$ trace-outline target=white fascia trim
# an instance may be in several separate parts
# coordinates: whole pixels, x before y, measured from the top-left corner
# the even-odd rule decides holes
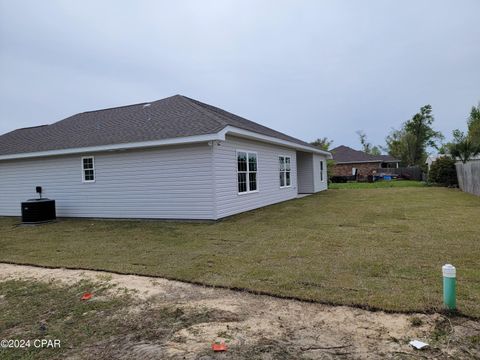
[[[289,141],[261,134],[247,130],[230,126],[226,126],[219,134],[222,134],[224,137],[227,133],[229,134],[251,139],[258,140],[295,149],[326,156],[327,159],[332,159],[332,156],[330,152],[325,151],[318,149],[314,149],[310,147]]]
[[[151,141],[106,145],[87,147],[62,149],[56,150],[51,150],[36,152],[11,154],[7,155],[0,155],[0,161],[7,160],[30,158],[76,154],[84,154],[97,152],[122,150],[155,147],[162,146],[214,141],[224,141],[227,133],[238,136],[283,146],[312,153],[323,155],[328,159],[332,159],[331,153],[323,150],[313,148],[289,141],[230,126],[227,126],[217,133],[157,140]]]
[[[201,142],[216,141],[216,140],[220,141],[225,140],[225,135],[220,132],[218,133],[201,135],[184,137],[172,138],[167,139],[150,141],[130,143],[105,145],[88,147],[74,148],[42,151],[38,152],[22,153],[4,155],[0,156],[0,160],[7,160],[29,158],[75,154],[83,154],[106,151],[125,150],[130,149],[145,148],[170,145],[196,143]]]
[[[378,160],[371,160],[369,161],[358,161],[342,162],[335,162],[335,164],[350,164],[367,163],[380,163],[384,161]]]
[[[337,162],[334,164],[349,164],[366,163],[399,163],[400,161],[401,160],[396,161],[388,160],[390,161],[378,160],[372,160],[368,161],[357,161],[341,162]]]

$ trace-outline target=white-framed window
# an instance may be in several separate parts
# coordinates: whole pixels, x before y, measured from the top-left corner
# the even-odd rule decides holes
[[[290,187],[291,185],[291,158],[290,156],[286,156],[280,155],[279,158],[279,172],[280,188]]]
[[[248,151],[237,150],[237,167],[238,189],[239,194],[255,192],[259,191],[258,190],[257,167],[257,153]]]
[[[87,182],[85,183],[91,182],[95,182],[95,173],[94,158],[95,157],[92,156],[88,157],[82,157],[82,182]]]
[[[323,183],[324,179],[324,161],[322,160],[320,160],[320,179]]]

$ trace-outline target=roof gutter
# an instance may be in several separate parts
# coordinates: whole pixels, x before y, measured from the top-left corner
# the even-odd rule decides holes
[[[292,148],[325,156],[328,160],[332,158],[331,153],[322,150],[277,138],[238,128],[230,126],[227,126],[217,133],[183,137],[172,138],[159,140],[140,142],[94,146],[86,147],[62,149],[23,153],[0,155],[0,161],[31,158],[77,154],[82,154],[98,152],[113,151],[119,151],[131,149],[137,149],[157,147],[171,145],[189,144],[212,141],[225,141],[227,133],[241,137]]]
[[[159,140],[140,142],[95,146],[63,149],[51,150],[35,152],[0,155],[0,161],[5,160],[9,160],[31,158],[76,154],[80,154],[109,151],[119,151],[131,149],[136,149],[149,148],[170,145],[187,144],[220,140],[225,140],[225,137],[218,133],[210,134],[173,138]]]
[[[366,161],[343,161],[345,162],[339,161],[335,163],[337,164],[347,164],[366,163],[396,163],[401,161],[399,160],[368,160]]]
[[[334,162],[337,164],[348,164],[365,163],[380,163],[384,161],[378,160],[370,160],[368,161],[355,161],[339,162]]]
[[[231,126],[227,126],[218,134],[223,134],[224,137],[227,134],[233,135],[241,137],[269,143],[282,146],[289,147],[294,149],[326,156],[327,159],[332,159],[332,155],[330,152],[315,148],[312,146],[307,146],[303,145],[293,142],[261,134],[247,130]]]

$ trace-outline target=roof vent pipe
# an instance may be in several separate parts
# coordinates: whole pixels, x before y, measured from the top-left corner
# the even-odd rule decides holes
[[[143,109],[147,118],[147,121],[151,120],[151,117],[148,111],[147,111],[148,109],[151,105],[151,103],[147,103],[143,105]]]

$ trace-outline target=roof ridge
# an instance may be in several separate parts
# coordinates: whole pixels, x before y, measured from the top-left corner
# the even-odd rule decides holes
[[[153,102],[141,102],[143,103],[128,104],[130,105],[117,106],[106,108],[98,109],[94,110],[90,110],[78,113],[77,114],[89,113],[103,111],[117,109],[129,107],[135,106],[148,104]],[[160,100],[155,100],[157,101],[152,101],[155,102]]]
[[[361,150],[357,150],[351,147],[344,145],[340,145],[332,149],[332,151],[340,148],[344,148],[354,151],[360,151],[361,153]]]
[[[232,127],[232,133],[241,136],[242,131],[234,129],[241,129],[251,132],[279,139],[318,150],[313,146],[301,140],[218,107],[178,94],[166,98],[132,104],[80,112],[46,126],[34,127],[30,130],[20,131],[15,134],[8,133],[0,135],[0,157],[15,154],[87,147],[168,139],[191,136],[223,133]],[[152,121],[145,121],[140,115],[143,107],[152,105],[150,114]],[[84,136],[94,131],[96,136]]]
[[[12,130],[15,131],[24,130],[29,129],[42,127],[49,126],[49,124],[44,124],[42,125],[38,125],[27,127],[19,128]]]
[[[230,114],[234,116],[240,117],[240,116],[222,109],[220,109],[212,105],[204,103],[198,100],[192,98],[184,97],[187,99],[192,103],[198,107],[202,108],[205,111],[220,119],[220,121],[226,125],[229,125],[228,118],[224,115],[215,110],[216,109],[221,110]],[[247,119],[242,118],[242,119],[247,120]]]
[[[389,154],[383,154],[375,155],[367,153],[362,150],[357,150],[345,145],[339,145],[330,151],[334,154],[334,158],[337,157],[338,162],[341,163],[369,162],[401,162],[393,156]],[[339,156],[342,160],[338,160]]]
[[[238,127],[243,129],[252,131],[258,133],[262,133],[259,131],[250,129],[244,125],[232,125],[228,115],[230,115],[241,120],[255,126],[261,127],[265,130],[271,131],[279,135],[289,138],[289,141],[295,141],[311,147],[317,149],[316,147],[304,141],[279,131],[236,114],[229,111],[210,104],[204,103],[198,100],[181,95],[186,99],[196,106],[197,109],[200,108],[217,118],[221,118],[222,123],[226,126],[231,126]]]
[[[228,122],[221,118],[219,114],[214,113],[211,110],[204,107],[197,103],[197,101],[193,99],[183,95],[176,95],[181,97],[188,104],[192,107],[200,111],[219,123],[222,127],[221,129],[222,129],[227,126],[228,126]]]

